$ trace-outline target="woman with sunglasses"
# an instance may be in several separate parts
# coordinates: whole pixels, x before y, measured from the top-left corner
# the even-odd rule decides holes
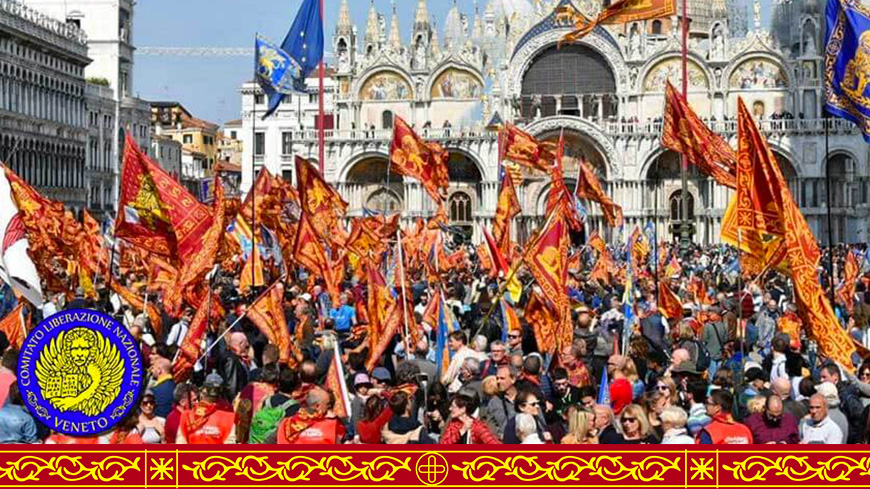
[[[156,402],[154,392],[148,391],[144,395],[140,404],[141,415],[140,413],[137,429],[144,443],[149,444],[158,444],[165,443],[165,418],[156,416],[155,411]]]
[[[622,427],[623,444],[653,444],[657,443],[655,437],[651,435],[649,422],[646,414],[641,406],[635,404],[631,404],[624,409],[620,416],[620,423]]]
[[[463,389],[452,397],[449,408],[450,420],[447,424],[440,438],[439,444],[497,444],[501,443],[489,429],[486,423],[473,416],[480,403],[476,391]]]
[[[551,442],[553,438],[549,431],[547,431],[545,421],[541,413],[542,403],[539,393],[529,389],[520,390],[514,400],[514,406],[517,414],[524,413],[532,416],[536,419],[538,434],[539,438],[547,442]],[[505,427],[504,444],[518,444],[522,441],[516,436],[516,420],[515,417],[508,420]]]
[[[661,377],[656,381],[655,391],[661,394],[665,400],[667,406],[675,406],[678,402],[677,389],[674,380],[670,377]]]

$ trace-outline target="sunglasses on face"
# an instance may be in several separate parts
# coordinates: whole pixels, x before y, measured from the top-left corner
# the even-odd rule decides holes
[[[622,423],[623,421],[623,424],[631,422],[637,422],[637,419],[635,418],[623,418]]]
[[[534,401],[532,402],[528,402],[524,403],[525,406],[538,407],[539,405],[539,401]]]
[[[664,392],[669,391],[669,387],[665,385],[658,385],[657,388],[657,390],[662,391]]]
[[[154,401],[143,401],[142,403],[143,407],[144,405],[148,405],[152,406],[156,404],[155,403]]]
[[[516,339],[520,338],[520,335],[516,335],[512,334],[507,336],[512,339]]]

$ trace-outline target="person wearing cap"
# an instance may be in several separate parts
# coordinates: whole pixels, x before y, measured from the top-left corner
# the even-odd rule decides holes
[[[810,397],[809,404],[809,415],[802,419],[800,425],[800,444],[841,444],[846,440],[840,428],[832,421],[828,415],[828,404],[825,396],[821,393],[817,393]]]
[[[374,388],[379,389],[385,389],[390,387],[392,382],[392,376],[389,370],[384,367],[376,367],[372,372],[371,380]]]
[[[831,383],[835,388],[838,397],[837,410],[829,409],[829,416],[836,421],[836,411],[840,411],[849,422],[843,431],[846,442],[851,443],[861,443],[866,423],[864,417],[864,409],[856,384],[843,380],[839,366],[833,363],[829,363],[822,368],[820,375],[820,380]]]
[[[827,406],[827,415],[839,428],[843,435],[844,441],[848,440],[850,429],[849,420],[840,407],[840,399],[835,385],[827,380],[815,386],[816,393],[820,394],[825,397]]]
[[[747,362],[747,367],[744,374],[744,385],[739,392],[738,399],[738,415],[740,419],[744,419],[749,416],[748,407],[748,401],[753,398],[760,395],[765,397],[771,392],[765,387],[766,377],[762,368],[753,362]]]
[[[213,372],[207,376],[201,392],[201,400],[191,408],[185,411],[182,415],[176,442],[180,444],[235,444],[236,440],[235,413],[218,409],[218,402],[221,396],[221,390],[224,380],[219,374]]]
[[[731,412],[733,401],[732,395],[724,390],[716,390],[710,395],[705,403],[708,415],[713,420],[696,435],[696,442],[700,444],[753,444],[752,432],[744,425],[734,421]]]

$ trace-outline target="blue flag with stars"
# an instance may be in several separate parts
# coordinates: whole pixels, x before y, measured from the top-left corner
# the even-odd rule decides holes
[[[826,15],[827,20],[825,74],[825,108],[829,114],[854,122],[861,131],[866,141],[870,142],[870,91],[867,86],[870,82],[870,8],[859,0],[828,0]]]
[[[258,35],[256,49],[256,79],[268,97],[268,109],[263,118],[270,116],[279,106],[285,95],[294,91],[300,92],[305,90],[305,80],[317,67],[324,58],[324,39],[323,22],[320,10],[319,0],[304,0],[295,20],[280,47],[273,45]]]

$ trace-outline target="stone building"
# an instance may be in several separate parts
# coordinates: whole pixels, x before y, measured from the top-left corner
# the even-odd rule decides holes
[[[87,92],[85,78],[85,68],[89,63],[86,35],[81,29],[50,17],[16,1],[0,0],[0,159],[45,196],[64,203],[75,211],[87,207],[88,195],[85,174],[87,145],[89,136],[85,121]]]
[[[556,140],[563,130],[567,141],[566,181],[572,187],[580,154],[593,164],[608,193],[623,207],[628,227],[654,221],[660,239],[671,239],[672,224],[681,218],[680,156],[660,147],[665,81],[681,87],[681,46],[678,17],[597,28],[580,42],[558,48],[557,41],[571,29],[565,17],[557,13],[558,6],[570,7],[592,19],[602,7],[598,0],[492,0],[471,12],[463,12],[455,3],[442,23],[430,17],[426,0],[419,0],[410,36],[401,33],[395,9],[388,18],[372,5],[363,27],[352,22],[347,0],[342,0],[332,46],[334,61],[326,107],[335,128],[327,131],[324,176],[336,185],[350,205],[350,215],[361,215],[364,209],[401,211],[406,220],[433,214],[435,207],[418,183],[386,172],[393,117],[400,115],[428,139],[439,142],[450,152],[448,209],[454,225],[465,226],[478,239],[479,223],[489,226],[494,216],[499,178],[498,144],[490,121],[511,121],[540,139]],[[787,12],[774,9],[773,34],[762,26],[760,1],[715,0],[689,3],[690,35],[688,50],[688,98],[694,109],[735,147],[737,99],[743,97],[766,133],[796,198],[818,239],[828,241],[828,200],[831,206],[834,242],[867,241],[870,222],[870,173],[867,147],[850,122],[832,119],[827,130],[829,151],[826,158],[825,124],[821,115],[823,10],[821,0],[792,2]],[[243,189],[251,184],[252,166],[290,175],[295,154],[317,158],[317,134],[310,125],[299,131],[282,112],[266,122],[252,117],[265,110],[260,92],[250,83],[242,88]],[[696,225],[696,243],[718,243],[721,220],[732,193],[693,171],[689,174],[689,217]],[[550,180],[544,175],[525,172],[518,192],[524,208],[515,237],[522,241],[543,221]],[[613,241],[621,233],[605,228],[599,207],[590,204],[589,225]],[[256,158],[250,153],[255,124],[259,144]]]

